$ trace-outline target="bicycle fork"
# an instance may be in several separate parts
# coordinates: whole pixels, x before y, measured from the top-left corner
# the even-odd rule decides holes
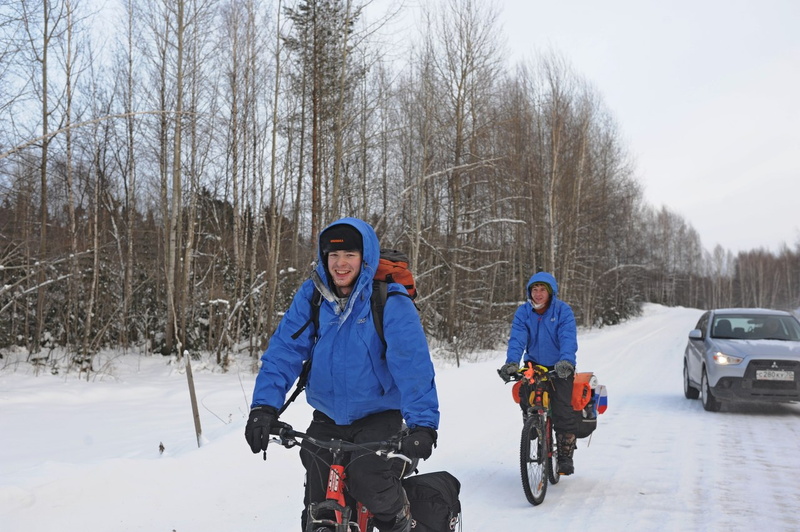
[[[530,410],[534,415],[538,415],[542,417],[541,427],[545,434],[538,434],[540,443],[545,442],[542,448],[546,454],[546,459],[551,460],[554,456],[554,446],[552,442],[552,419],[549,412],[550,404],[550,397],[548,392],[540,387],[537,388],[533,394],[533,399]]]

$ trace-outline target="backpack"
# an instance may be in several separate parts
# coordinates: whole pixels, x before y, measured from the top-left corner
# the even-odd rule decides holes
[[[373,289],[371,299],[371,303],[373,319],[376,330],[382,342],[386,347],[383,328],[383,313],[386,301],[390,295],[404,295],[414,301],[417,296],[416,284],[412,274],[408,268],[409,258],[401,251],[389,249],[381,249],[379,261],[373,280]],[[388,284],[393,282],[403,285],[408,294],[398,291],[388,292]],[[317,306],[316,311],[317,325],[318,319],[319,307]]]
[[[408,297],[413,301],[417,295],[416,284],[412,274],[408,267],[409,260],[406,254],[398,250],[386,249],[381,249],[378,266],[373,277],[373,288],[370,301],[375,329],[385,348],[386,344],[384,334],[383,317],[386,300],[393,295],[402,295]],[[314,326],[314,340],[318,339],[320,305],[322,301],[322,295],[315,287],[311,302],[311,315],[304,325],[290,337],[296,340],[310,324]],[[311,366],[312,359],[310,358],[304,362],[295,390],[279,411],[280,416],[304,389],[307,381]],[[397,291],[388,292],[388,284],[393,282],[403,285],[408,293]],[[385,350],[382,356],[385,357]]]
[[[378,281],[399,283],[405,287],[408,292],[408,296],[413,300],[416,299],[417,294],[415,281],[411,272],[408,268],[409,259],[406,254],[398,250],[386,249],[381,249],[380,254],[379,263],[375,274],[374,279]]]
[[[410,503],[412,522],[411,531],[416,532],[451,532],[456,530],[458,525],[460,531],[461,506],[459,498],[460,488],[460,483],[451,473],[444,471],[408,476],[402,482]]]

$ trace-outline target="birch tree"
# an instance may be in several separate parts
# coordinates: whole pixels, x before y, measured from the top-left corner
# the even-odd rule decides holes
[[[39,233],[37,259],[38,268],[36,297],[35,329],[29,349],[33,353],[39,353],[44,324],[45,305],[47,301],[46,270],[48,250],[48,179],[51,138],[51,119],[61,103],[58,90],[53,96],[51,92],[52,84],[51,75],[53,68],[50,55],[56,48],[59,40],[63,38],[66,22],[66,4],[61,1],[42,0],[38,2],[33,0],[21,0],[18,6],[21,21],[28,46],[26,54],[30,61],[30,85],[35,98],[39,105],[39,124],[41,137],[39,167]]]
[[[444,228],[446,236],[447,292],[445,319],[446,337],[455,338],[467,328],[466,317],[473,312],[466,309],[475,305],[470,300],[486,287],[481,284],[475,287],[464,284],[464,278],[478,272],[466,261],[465,246],[470,242],[470,249],[477,250],[483,247],[474,230],[483,214],[482,196],[475,185],[479,179],[474,170],[482,157],[490,158],[491,154],[481,155],[479,138],[487,120],[486,114],[493,82],[499,70],[497,11],[474,0],[449,0],[444,8],[434,16],[436,37],[436,74],[440,81],[445,103],[441,110],[440,120],[447,125],[448,137],[447,179],[446,224]],[[459,305],[463,305],[466,315],[458,310]]]

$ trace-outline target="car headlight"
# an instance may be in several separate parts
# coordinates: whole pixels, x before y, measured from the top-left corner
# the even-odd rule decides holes
[[[733,365],[741,363],[743,359],[742,357],[738,357],[725,354],[721,352],[717,352],[713,355],[713,359],[717,365]]]

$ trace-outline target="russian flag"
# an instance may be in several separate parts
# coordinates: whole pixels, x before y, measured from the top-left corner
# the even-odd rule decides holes
[[[605,385],[598,385],[595,391],[596,395],[596,399],[597,409],[598,413],[603,414],[607,409],[608,403],[607,390]]]

